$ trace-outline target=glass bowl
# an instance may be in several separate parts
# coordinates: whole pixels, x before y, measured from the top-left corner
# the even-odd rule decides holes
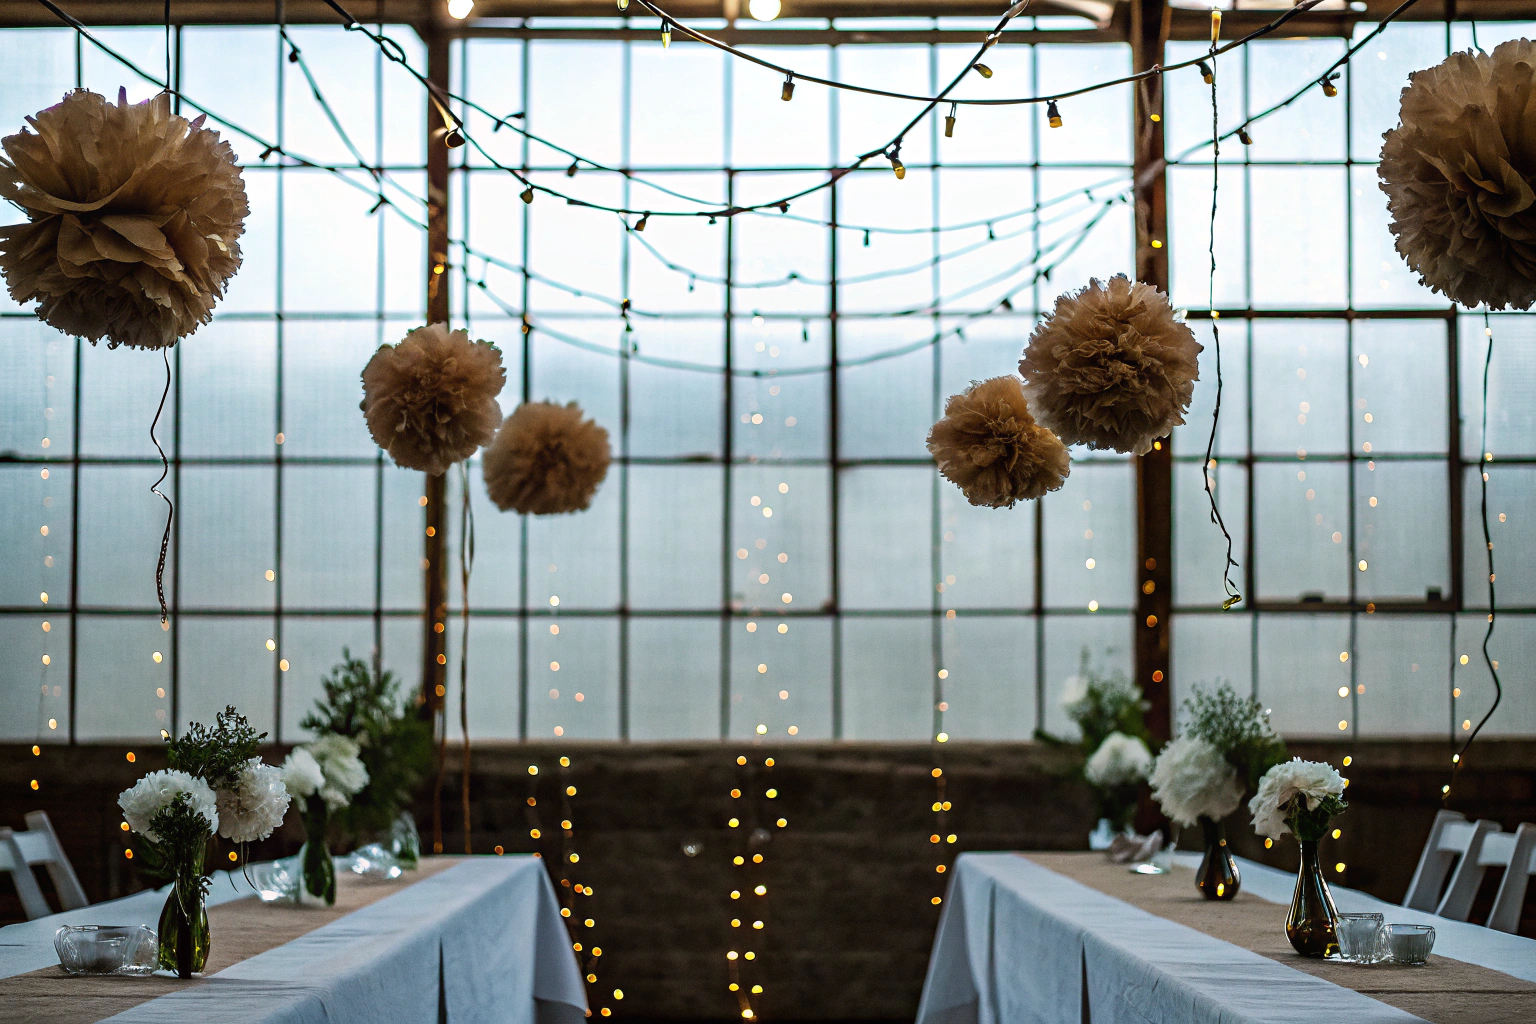
[[[158,957],[158,941],[156,932],[143,925],[131,926],[71,925],[59,928],[54,937],[54,944],[64,971],[73,975],[120,975],[145,976],[154,973]]]
[[[1426,963],[1435,942],[1436,932],[1432,926],[1416,924],[1394,923],[1386,925],[1386,939],[1392,959],[1395,963],[1415,965]]]

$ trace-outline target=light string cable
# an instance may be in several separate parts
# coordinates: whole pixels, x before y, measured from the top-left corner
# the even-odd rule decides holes
[[[170,464],[156,432],[167,401],[172,381],[172,374],[167,348],[162,347],[165,375],[165,383],[161,398],[150,426],[150,437],[162,464],[162,474],[148,489],[166,503],[167,509],[166,521],[159,548],[155,577],[157,598],[160,610],[160,623],[163,631],[169,630],[169,617],[164,585],[164,577],[175,512],[174,502],[160,487],[170,474]],[[166,73],[165,92],[172,96],[172,69],[170,0],[164,0]]]
[[[467,702],[467,673],[470,621],[470,581],[475,552],[474,521],[467,458],[459,461],[462,499],[460,533],[461,588],[462,592],[461,617],[462,625],[460,659],[460,720],[462,739],[462,773],[461,794],[464,834],[464,851],[466,855],[472,854],[471,841],[470,764],[471,748]]]
[[[1493,353],[1493,334],[1488,310],[1485,305],[1483,318],[1486,347],[1481,386],[1482,401],[1479,458],[1481,524],[1486,556],[1488,595],[1487,627],[1481,645],[1482,655],[1494,685],[1495,699],[1453,757],[1452,781],[1443,788],[1442,800],[1448,802],[1451,789],[1466,761],[1465,754],[1502,701],[1503,691],[1495,660],[1491,658],[1489,647],[1496,625],[1495,567],[1488,511],[1489,466],[1493,458],[1488,448],[1488,413],[1490,372]]]
[[[1211,44],[1209,53],[1212,138],[1212,189],[1210,213],[1208,250],[1209,260],[1208,299],[1216,366],[1216,392],[1210,431],[1202,472],[1205,489],[1209,500],[1211,521],[1218,526],[1225,540],[1226,547],[1223,580],[1225,595],[1222,606],[1224,611],[1230,609],[1241,600],[1241,595],[1231,579],[1231,570],[1238,565],[1233,558],[1233,539],[1220,512],[1216,498],[1212,455],[1219,425],[1223,387],[1222,358],[1219,330],[1219,315],[1215,305],[1217,215],[1218,211],[1220,143],[1217,67],[1217,46],[1220,34],[1221,12],[1214,8],[1211,12]]]
[[[1196,59],[1060,93],[1007,100],[950,100],[948,94],[955,89],[990,47],[996,43],[1006,25],[1027,7],[1029,0],[1020,0],[1004,14],[995,28],[986,37],[976,55],[944,90],[932,97],[854,87],[806,76],[806,81],[924,103],[924,109],[886,144],[861,154],[848,165],[831,170],[828,180],[776,199],[743,206],[731,206],[695,211],[659,211],[589,202],[532,181],[526,174],[497,160],[465,128],[463,120],[450,109],[454,97],[411,65],[402,47],[393,39],[362,24],[335,0],[323,1],[344,19],[347,29],[361,32],[420,83],[446,123],[454,125],[444,139],[455,147],[467,143],[494,167],[509,174],[524,185],[523,200],[530,203],[536,193],[544,193],[574,206],[633,216],[716,218],[775,209],[785,212],[791,202],[823,190],[877,156],[886,156],[900,177],[905,173],[898,154],[905,135],[941,102],[993,105],[1049,103],[1196,65]],[[1267,25],[1217,50],[1222,53],[1274,31],[1295,15],[1310,9],[1321,0],[1305,0]],[[684,34],[776,71],[793,76],[793,70],[766,62],[679,24]],[[671,16],[644,0],[639,1],[672,25]]]

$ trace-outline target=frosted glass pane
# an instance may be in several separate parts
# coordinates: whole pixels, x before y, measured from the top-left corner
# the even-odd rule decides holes
[[[13,29],[0,34],[0,65],[7,67],[7,86],[0,98],[0,123],[8,134],[19,130],[26,117],[56,103],[75,86],[75,37],[72,29],[61,28]]]
[[[178,673],[178,734],[183,733],[192,721],[212,725],[216,715],[231,703],[246,716],[258,733],[266,732],[270,743],[275,733],[275,672],[279,654],[266,650],[266,641],[274,636],[272,617],[216,617],[184,616],[178,621],[180,669]]]
[[[776,623],[770,618],[731,621],[731,682],[728,736],[736,740],[754,739],[760,735],[772,737],[779,742],[833,739],[832,620],[819,617]],[[762,735],[755,732],[759,724],[766,728]],[[766,673],[758,670],[760,665],[768,667]]]
[[[962,616],[944,621],[941,631],[942,665],[949,675],[942,681],[942,699],[947,705],[941,724],[952,740],[1030,740],[1036,724],[1036,630],[1034,618],[1019,616]]]
[[[972,506],[958,489],[946,481],[940,485],[940,509],[943,530],[941,551],[942,603],[949,608],[1026,608],[1033,607],[1035,586],[1035,557],[1034,542],[1036,507],[1033,503],[1022,503],[1009,510]]]
[[[1422,600],[1436,592],[1448,598],[1451,586],[1448,503],[1445,497],[1447,473],[1444,463],[1377,461],[1366,465],[1355,464],[1356,559],[1366,564],[1366,569],[1356,568],[1356,592],[1360,598]]]
[[[378,451],[359,406],[363,396],[361,372],[381,343],[380,331],[374,323],[347,321],[289,321],[284,325],[283,358],[284,385],[283,408],[284,455],[290,456],[372,456]],[[404,329],[381,340],[394,345],[404,338]]]
[[[1211,117],[1211,87],[1203,82],[1202,75],[1187,72],[1165,76],[1160,82],[1163,92],[1165,152],[1170,159],[1183,158],[1209,162],[1212,130]],[[1247,89],[1244,61],[1240,53],[1217,59],[1214,65],[1221,129],[1223,134],[1242,123],[1246,110],[1245,100]],[[1169,40],[1165,47],[1164,66],[1207,57],[1208,46],[1205,42]],[[1222,162],[1244,159],[1244,149],[1235,139],[1222,141]]]
[[[724,471],[720,466],[659,466],[637,465],[629,467],[628,568],[629,605],[635,608],[682,609],[719,607],[721,595],[721,542]]]
[[[1028,108],[1013,106],[967,106],[959,115],[953,136],[939,138],[937,159],[948,164],[1028,163],[1032,159],[1033,139]],[[1025,83],[1033,80],[1034,49],[1026,46],[1003,46],[990,49],[985,61],[995,74],[990,81],[973,75],[966,79],[964,95],[984,98],[1014,95],[1007,83]],[[957,44],[936,47],[939,77],[946,82],[976,54],[974,44]]]
[[[720,655],[721,625],[715,618],[668,619],[634,618],[629,622],[629,738],[636,741],[717,739],[720,735],[721,671]]]
[[[180,84],[183,91],[202,106],[271,142],[277,138],[277,98],[276,79],[286,46],[281,45],[277,30],[272,26],[226,27],[185,26],[181,30],[182,45]],[[256,162],[263,147],[247,137],[210,123],[208,127],[216,127],[229,139],[241,163]],[[353,119],[360,129],[373,123],[367,114]],[[326,55],[316,54],[315,71]],[[321,78],[329,100],[331,92],[326,79]],[[299,82],[303,76],[295,69]]]
[[[610,446],[615,455],[621,454],[620,367],[617,357],[581,350],[535,330],[532,344],[529,393],[531,400],[559,403],[578,402],[586,417],[608,430]],[[589,340],[599,340],[617,352],[616,340],[624,337],[618,321],[599,327],[591,321],[560,321],[560,329]],[[504,392],[504,407],[509,413],[517,406],[511,395]],[[509,345],[503,348],[510,358],[517,350]]]
[[[671,49],[649,41],[630,46],[629,163],[637,167],[720,166],[726,159],[723,119],[725,110],[724,67],[730,57],[709,47],[687,46]]]
[[[80,453],[84,456],[159,459],[149,432],[166,387],[165,353],[125,347],[110,350],[104,341],[100,346],[81,342],[80,391]],[[166,455],[175,455],[174,434],[176,391],[174,381],[177,359],[170,353],[172,384],[155,432]]]
[[[613,469],[609,478],[599,490],[587,510],[566,515],[529,517],[528,526],[528,601],[531,608],[616,608],[619,603],[619,505],[621,497]],[[512,516],[502,516],[502,528],[512,528]]]
[[[629,452],[633,457],[688,457],[717,456],[722,452],[721,431],[724,412],[725,380],[723,374],[665,367],[632,360],[629,364]],[[724,368],[723,323],[709,320],[659,324],[650,320],[638,325],[630,339],[646,357]]]
[[[1078,727],[1065,716],[1062,699],[1074,677],[1079,675],[1085,653],[1093,671],[1107,675],[1118,671],[1130,678],[1132,671],[1132,618],[1124,615],[1101,614],[1048,615],[1044,620],[1044,672],[1042,683],[1044,716],[1040,726],[1051,734],[1076,741],[1079,737]]]
[[[1178,606],[1220,606],[1228,597],[1223,578],[1227,555],[1227,543],[1219,527],[1212,521],[1210,500],[1204,490],[1206,483],[1198,463],[1176,463],[1173,470],[1174,600]],[[1238,564],[1230,569],[1230,578],[1246,599],[1245,571],[1247,564],[1247,468],[1229,463],[1210,471],[1210,478],[1220,513],[1232,538],[1231,558]]]
[[[1254,144],[1247,148],[1252,160],[1339,160],[1345,156],[1345,103],[1324,96],[1321,90],[1314,87],[1296,102],[1259,122],[1253,132]],[[1249,114],[1255,114],[1294,94],[1302,85],[1320,78],[1325,70],[1345,53],[1343,40],[1326,39],[1259,41],[1247,47],[1246,56],[1249,72]],[[1342,80],[1338,84],[1342,92],[1347,84]],[[1231,61],[1229,66],[1234,70],[1239,61]],[[1291,205],[1295,197],[1291,197],[1285,205]]]
[[[1253,268],[1252,303],[1259,308],[1299,309],[1344,306],[1347,291],[1346,200],[1347,177],[1343,167],[1277,167],[1255,166],[1250,169],[1249,185],[1253,199],[1251,219],[1251,247]],[[1265,124],[1265,137],[1278,136],[1275,125]],[[1319,103],[1326,102],[1315,89],[1309,96]],[[1295,111],[1306,103],[1305,99],[1289,109]]]
[[[276,374],[276,326],[271,322],[216,321],[180,343],[182,420],[181,430],[183,458],[219,456],[272,457],[277,426]]]
[[[580,312],[592,316],[609,317],[608,326],[616,332],[622,331],[618,305],[623,296],[621,260],[624,247],[624,228],[614,214],[567,204],[546,196],[526,207],[528,242],[527,266],[537,275],[529,280],[528,307],[537,312]],[[624,180],[618,174],[590,171],[569,179],[563,172],[530,175],[532,181],[589,203],[607,206],[622,206]],[[502,258],[516,257],[497,244],[492,251]],[[617,340],[617,332],[605,336]]]
[[[1127,85],[1101,90],[1091,95],[1062,101],[1063,128],[1053,130],[1047,126],[1046,112],[1042,104],[1031,105],[1036,116],[1041,163],[1130,162],[1131,154],[1133,90]],[[1048,44],[1037,47],[1038,81],[1050,84],[1051,91],[1060,92],[1130,74],[1130,47],[1122,44],[1090,45],[1062,45]]]
[[[1132,606],[1135,570],[1134,474],[1128,462],[1077,462],[1063,488],[1042,498],[1044,521],[1044,599],[1047,607],[1074,610]]]
[[[924,46],[869,46],[841,47],[837,52],[838,74],[834,77],[843,81],[870,84],[899,81],[905,90],[920,92],[930,89],[941,74],[946,83],[956,75],[969,57],[947,55],[947,67],[935,66],[939,54]],[[888,143],[897,129],[913,116],[912,104],[907,101],[843,91],[836,94],[840,143],[835,157],[838,163],[850,163],[860,155]],[[914,130],[902,143],[901,158],[912,165],[932,162],[933,156],[928,130]],[[895,182],[894,174],[885,175]]]
[[[530,622],[528,648],[529,707],[528,738],[547,740],[561,736],[569,739],[612,740],[619,736],[618,623],[614,618],[568,617],[559,620],[560,633],[554,636],[540,619]]]
[[[1358,320],[1354,322],[1353,348],[1354,438],[1357,452],[1386,453],[1444,453],[1447,442],[1448,365],[1445,323],[1435,320]]]
[[[1182,718],[1183,702],[1191,697],[1196,686],[1209,691],[1224,681],[1240,694],[1252,693],[1253,664],[1252,660],[1253,620],[1250,614],[1225,613],[1221,614],[1185,614],[1175,616],[1172,621],[1172,696],[1176,720]]]
[[[246,165],[241,171],[249,208],[242,235],[238,239],[242,261],[240,269],[225,285],[225,292],[215,309],[215,316],[220,318],[232,313],[272,313],[277,308],[277,281],[279,269],[277,242],[278,202],[278,173],[275,167]],[[205,325],[194,337],[209,330]]]
[[[1255,536],[1259,599],[1344,599],[1349,596],[1350,576],[1355,570],[1350,565],[1348,468],[1344,463],[1300,462],[1292,464],[1260,464],[1255,466]]]
[[[179,548],[181,560],[182,604],[189,608],[233,608],[270,610],[274,605],[277,587],[266,579],[266,573],[277,568],[275,553],[276,473],[271,466],[186,466],[181,469]]]
[[[454,54],[457,76],[467,93],[496,117],[525,111],[523,95],[523,58],[528,44],[525,40],[481,37],[462,40],[462,49]],[[522,163],[523,137],[504,129],[493,133],[494,123],[471,111],[468,115],[475,139],[504,163],[514,165]],[[488,162],[477,151],[466,153],[465,160],[473,165],[483,166]]]
[[[74,370],[75,342],[34,319],[0,319],[0,452],[16,456],[69,458],[73,444]],[[44,437],[50,442],[46,448],[41,445]]]
[[[934,394],[935,357],[931,348],[925,348],[861,365],[844,365],[839,381],[841,391],[839,413],[840,456],[851,458],[926,457],[925,437],[942,410],[939,396]],[[928,320],[843,321],[840,328],[839,357],[844,363],[897,350],[933,337],[934,329]]]
[[[936,697],[932,619],[923,617],[848,618],[842,624],[843,739],[867,741],[906,741],[932,739]]]
[[[373,466],[320,466],[288,465],[283,468],[282,518],[283,540],[281,575],[283,604],[288,608],[331,608],[364,609],[373,607],[375,591],[376,471]]]
[[[1446,56],[1446,27],[1442,24],[1397,22],[1387,26],[1362,51],[1362,58],[1349,64],[1351,155],[1355,160],[1375,160],[1380,154],[1383,133],[1399,124],[1400,94],[1412,72],[1440,63]],[[1354,43],[1378,28],[1377,24],[1361,23],[1355,26]],[[1480,40],[1486,46],[1493,46],[1480,33]]]
[[[381,306],[377,280],[379,255],[378,216],[384,215],[382,210],[370,217],[369,211],[378,198],[368,190],[351,187],[334,175],[319,171],[287,170],[284,177],[283,208],[284,243],[282,276],[284,308],[290,311],[317,312],[373,312]]]
[[[1254,393],[1252,414],[1253,448],[1259,454],[1341,454],[1347,451],[1348,353],[1347,326],[1343,321],[1299,320],[1268,320],[1252,324]]]
[[[72,525],[71,516],[71,474],[69,466],[48,468],[49,479],[41,478],[44,470],[36,466],[0,464],[0,508],[5,510],[10,528],[0,533],[0,563],[8,567],[0,576],[0,605],[15,607],[35,607],[41,612],[49,607],[67,610],[70,599],[69,586]]]
[[[298,743],[311,737],[299,727],[299,722],[313,709],[315,700],[323,698],[322,678],[341,662],[343,649],[349,649],[354,657],[370,659],[374,644],[374,621],[370,618],[358,616],[298,617],[290,616],[283,619],[278,655],[290,662],[290,669],[279,676],[281,742]]]
[[[1449,301],[1420,283],[1418,275],[1409,269],[1395,248],[1395,238],[1390,229],[1391,218],[1387,206],[1387,196],[1381,191],[1377,168],[1372,165],[1350,168],[1353,258],[1351,263],[1353,305],[1359,309],[1394,308],[1444,308]],[[1392,100],[1394,124],[1396,118],[1397,94],[1394,90]],[[1376,144],[1379,151],[1379,135]]]
[[[840,475],[840,602],[844,608],[893,608],[922,609],[932,605],[931,557],[932,553],[931,495],[936,476],[928,467],[863,467],[844,470]]]
[[[1172,302],[1179,308],[1209,309],[1211,305],[1209,242],[1212,177],[1208,166],[1170,167],[1168,173],[1169,270]],[[1225,166],[1227,151],[1224,147],[1222,169],[1217,181],[1216,256],[1215,304],[1219,308],[1246,307],[1249,281],[1246,230],[1248,222],[1248,177],[1242,168]],[[1167,77],[1170,84],[1185,76]],[[1209,131],[1209,119],[1205,118],[1205,129]]]
[[[614,167],[621,163],[620,97],[623,93],[621,78],[625,63],[620,42],[533,41],[528,50],[529,72],[526,127],[533,132],[558,141],[564,147]],[[563,159],[542,147],[536,147],[533,159],[540,163]]]
[[[1351,666],[1339,656],[1350,651],[1349,617],[1316,615],[1260,615],[1258,631],[1258,653],[1259,675],[1255,695],[1272,712],[1271,724],[1282,737],[1348,737],[1353,716],[1348,694],[1353,681]],[[1338,696],[1342,687],[1346,697]]]
[[[166,502],[148,490],[162,472],[158,465],[87,465],[79,467],[79,505],[78,602],[87,606],[158,609],[155,584],[157,562],[167,514]],[[164,579],[166,601],[175,600],[175,546],[168,551]],[[174,476],[160,484],[161,491],[175,501]]]
[[[883,233],[868,248],[859,243],[838,246],[839,310],[846,313],[920,310],[934,300],[934,274],[922,265],[932,259],[944,243],[939,237],[925,231],[905,234]],[[931,172],[912,168],[901,181],[890,173],[855,173],[843,178],[838,187],[838,220],[856,224],[877,224],[883,227],[911,229],[931,226],[934,222],[933,195],[935,181]],[[891,271],[913,266],[923,268],[912,274],[892,274]]]
[[[733,405],[732,442],[736,457],[787,458],[825,458],[828,453],[828,413],[830,348],[828,323],[822,320],[793,321],[740,319],[733,326]]]
[[[731,603],[735,609],[806,612],[822,607],[831,599],[829,470],[820,467],[748,465],[732,468],[731,549]]]
[[[737,314],[786,313],[798,316],[825,314],[830,305],[830,242],[827,229],[815,222],[827,220],[830,190],[822,190],[799,198],[791,205],[792,217],[782,217],[773,213],[738,216],[732,220],[733,277],[746,282],[787,282],[770,288],[744,288],[732,292],[732,311]],[[738,172],[733,179],[732,202],[742,206],[773,201],[826,182],[821,173]]]
[[[384,608],[419,611],[423,600],[423,569],[420,563],[424,550],[425,509],[419,503],[425,495],[425,474],[401,469],[386,461],[382,468],[383,492],[382,595]],[[477,494],[475,510],[477,529],[476,565],[479,570],[473,577],[470,591],[478,607],[516,604],[520,557],[518,527],[515,522],[499,523],[496,514],[484,509],[479,500],[483,489],[476,465],[471,467],[471,487]]]
[[[1370,737],[1401,736],[1444,737],[1450,717],[1450,687],[1447,681],[1450,661],[1450,619],[1442,616],[1392,616],[1377,614],[1357,618],[1356,680],[1360,735]]]
[[[68,741],[69,695],[69,621],[67,615],[54,619],[40,615],[0,615],[0,645],[9,653],[4,670],[0,672],[0,707],[6,710],[0,717],[0,739],[54,744]],[[44,620],[50,624],[47,633],[41,628]],[[43,665],[45,655],[50,663]]]
[[[1248,422],[1248,396],[1249,322],[1224,320],[1220,329],[1221,351],[1221,398],[1220,419],[1213,456],[1219,459],[1243,456],[1247,452]],[[1197,320],[1190,324],[1197,340],[1203,347],[1198,360],[1199,375],[1184,425],[1175,428],[1171,434],[1176,455],[1204,458],[1210,437],[1211,420],[1215,410],[1217,390],[1217,353],[1209,320]],[[1264,381],[1262,389],[1267,390],[1271,383]]]
[[[472,615],[468,656],[469,697],[468,708],[471,740],[520,740],[519,624],[516,618]],[[462,620],[456,618],[448,624],[447,710],[450,741],[459,742],[463,735],[459,720],[461,701]],[[409,681],[420,677],[418,669],[403,676]]]
[[[807,83],[798,84],[794,102],[784,103],[781,99],[782,77],[775,72],[738,59],[727,65],[733,105],[732,155],[729,162],[736,166],[826,166],[830,158],[829,114],[832,91]],[[757,51],[762,58],[808,75],[830,78],[832,51],[822,48],[772,47]]]
[[[1520,607],[1536,606],[1536,579],[1529,570],[1536,562],[1536,472],[1527,466],[1494,465],[1488,467],[1488,514],[1489,534],[1493,545],[1497,605]],[[1463,509],[1464,567],[1463,586],[1466,605],[1473,608],[1488,607],[1487,556],[1483,538],[1481,482],[1476,468],[1468,468],[1464,474]]]
[[[162,730],[171,730],[172,637],[161,629],[158,616],[81,616],[78,620],[75,739],[82,742],[110,740],[160,740]],[[160,651],[161,661],[155,662],[154,653]]]
[[[1529,678],[1536,661],[1536,618],[1528,615],[1500,615],[1495,622],[1495,632],[1488,645],[1489,655],[1497,662],[1504,696],[1484,729],[1483,736],[1528,736],[1536,731],[1536,701],[1520,681]],[[1462,742],[1492,705],[1494,692],[1492,680],[1482,656],[1481,646],[1486,629],[1484,617],[1463,616],[1459,619],[1454,652],[1458,654],[1454,682],[1462,694],[1453,700],[1454,736]],[[1461,666],[1459,656],[1468,656],[1468,663]]]
[[[1536,315],[1492,315],[1489,328],[1494,332],[1494,351],[1489,369],[1489,393],[1486,450],[1498,457],[1536,454],[1536,342]],[[1481,429],[1483,412],[1482,389],[1488,342],[1481,317],[1462,316],[1458,319],[1459,336],[1461,412],[1463,418],[1462,447],[1464,458],[1474,462],[1480,457]]]

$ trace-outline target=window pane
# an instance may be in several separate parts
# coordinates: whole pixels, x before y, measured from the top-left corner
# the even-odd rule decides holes
[[[720,735],[721,692],[720,622],[713,618],[632,618],[629,623],[629,738],[636,741],[717,739]],[[758,626],[767,639],[779,639],[765,624]],[[748,636],[733,622],[738,637]]]
[[[1035,732],[1037,708],[1036,675],[1036,626],[1033,617],[1011,616],[962,616],[942,622],[942,666],[948,674],[942,682],[942,700],[946,704],[941,723],[951,740],[1029,740]]]
[[[933,736],[934,706],[936,699],[932,620],[926,617],[847,618],[842,625],[843,738],[850,740],[877,740],[892,741],[929,739]]]
[[[629,467],[628,571],[629,603],[631,607],[665,609],[718,608],[721,600],[721,505],[724,474],[720,466],[659,466],[637,465]]]
[[[1348,616],[1294,615],[1260,615],[1258,629],[1259,676],[1255,696],[1272,712],[1271,724],[1284,737],[1348,737],[1353,717],[1349,694],[1353,682],[1351,664],[1339,656],[1350,651],[1350,622]]]
[[[775,623],[770,616],[761,619],[733,620],[730,634],[731,656],[731,686],[728,736],[736,740],[752,739],[760,735],[775,736],[782,742],[792,737],[801,741],[833,739],[832,624],[828,617],[800,618]],[[756,731],[759,724],[766,730],[760,734]],[[767,666],[767,672],[759,672],[759,666]],[[844,736],[848,733],[844,714]]]
[[[1349,472],[1346,463],[1314,462],[1293,464],[1260,464],[1255,466],[1254,523],[1259,599],[1301,600],[1346,599],[1350,594],[1350,577]]]
[[[275,734],[275,689],[274,674],[279,655],[266,649],[266,641],[274,637],[272,617],[212,617],[184,616],[178,621],[180,658],[184,660],[178,671],[178,735],[194,722],[212,725],[217,714],[232,703],[246,716],[257,733],[266,732],[270,742]],[[285,643],[284,654],[290,653]]]
[[[591,740],[613,740],[619,737],[618,621],[608,617],[559,617],[560,634],[552,634],[540,619],[530,623],[528,645],[529,710],[528,739],[547,739],[558,737]]]
[[[1442,616],[1392,616],[1377,614],[1357,618],[1356,682],[1360,735],[1373,737],[1400,736],[1444,737],[1450,717],[1450,687],[1446,681],[1450,659],[1450,619]]]
[[[893,608],[919,609],[931,606],[931,516],[929,503],[916,497],[934,486],[934,471],[925,467],[861,467],[840,473],[840,603],[847,608]]]

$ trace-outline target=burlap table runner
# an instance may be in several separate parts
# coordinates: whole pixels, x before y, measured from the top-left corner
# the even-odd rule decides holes
[[[1435,954],[1424,966],[1381,964],[1366,966],[1301,957],[1291,948],[1283,926],[1289,908],[1243,892],[1230,902],[1208,901],[1196,891],[1192,871],[1180,867],[1162,877],[1132,874],[1127,865],[1111,863],[1100,853],[1031,853],[1022,855],[1039,865],[1155,915],[1186,926],[1404,1010],[1434,1024],[1530,1024],[1536,1020],[1536,985],[1494,970]]]
[[[211,975],[251,957],[284,944],[459,863],[462,858],[434,857],[421,859],[418,869],[405,875],[403,881],[373,881],[344,871],[337,874],[337,902],[332,908],[263,903],[253,897],[209,907],[211,947],[204,975]],[[71,976],[56,966],[0,980],[0,1020],[45,1024],[83,1024],[100,1021],[145,1002],[203,981],[155,975],[148,977],[105,977]]]

